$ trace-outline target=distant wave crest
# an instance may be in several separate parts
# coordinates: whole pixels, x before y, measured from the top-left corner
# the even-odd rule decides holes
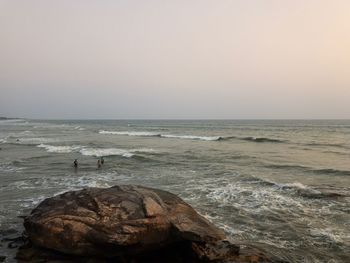
[[[132,132],[126,131],[110,131],[100,130],[99,132],[100,134],[119,135],[136,136],[151,136],[160,137],[161,135],[161,134],[150,132],[146,132],[130,131]]]
[[[222,139],[222,137],[218,136],[203,136],[185,135],[180,135],[164,134],[160,136],[164,138],[169,138],[186,139],[196,140],[211,141],[218,141]]]
[[[186,135],[182,135],[166,134],[162,134],[153,132],[133,131],[110,131],[100,130],[99,133],[102,134],[117,135],[138,136],[144,136],[159,137],[164,138],[185,139],[197,140],[210,141],[218,141],[223,139],[222,137],[218,136],[206,136]]]
[[[109,148],[84,148],[79,151],[82,155],[89,156],[101,157],[104,156],[121,156],[129,158],[134,156],[137,153],[147,153],[154,152],[154,150],[152,149],[145,148],[135,149],[125,150],[127,149]]]
[[[208,136],[190,135],[184,134],[186,135],[170,134],[165,134],[153,132],[141,131],[112,131],[100,130],[99,132],[100,134],[111,135],[116,135],[137,136],[141,136],[145,137],[147,136],[164,138],[177,139],[201,140],[204,141],[225,141],[229,140],[236,139],[254,142],[261,143],[265,142],[276,143],[282,143],[286,141],[276,139],[261,137],[247,137],[225,136]]]
[[[72,145],[74,146],[56,146],[44,144],[41,144],[36,147],[43,148],[48,152],[53,153],[66,153],[75,152],[82,148],[82,146]]]
[[[285,142],[285,141],[277,139],[268,138],[264,137],[245,137],[243,138],[239,138],[242,140],[250,141],[260,143],[266,142],[275,143],[281,143]]]
[[[58,146],[43,144],[41,144],[36,147],[43,148],[48,152],[51,153],[67,153],[76,152],[86,156],[93,156],[97,157],[108,156],[121,156],[129,158],[132,157],[138,153],[152,153],[156,152],[152,149],[147,148],[131,149],[108,148],[95,148],[77,145],[67,146]]]

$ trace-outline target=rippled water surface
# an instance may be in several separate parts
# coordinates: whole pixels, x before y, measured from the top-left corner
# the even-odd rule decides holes
[[[292,262],[350,262],[350,121],[160,121],[69,121],[9,120],[0,122],[0,238],[10,233],[22,231],[22,219],[18,217],[27,214],[44,198],[69,190],[87,187],[107,187],[117,184],[138,184],[167,190],[177,194],[197,209],[200,213],[225,230],[229,237],[236,242],[253,244],[282,259]],[[0,255],[6,255],[9,263],[15,252],[3,244],[0,248]],[[103,169],[97,169],[96,160],[103,155],[105,160]],[[73,159],[78,159],[79,167],[76,171],[72,165]]]

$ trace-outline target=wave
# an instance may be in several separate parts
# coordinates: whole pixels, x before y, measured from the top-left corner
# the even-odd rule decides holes
[[[85,128],[78,126],[77,126],[73,128],[76,130],[83,131],[85,130]]]
[[[6,119],[2,120],[1,118],[0,122],[1,124],[10,125],[25,125],[29,124],[28,121],[27,121],[24,119]]]
[[[235,139],[240,139],[238,137],[234,136],[219,136],[218,139],[218,141],[223,141]]]
[[[46,130],[44,131],[53,129],[56,130],[75,130],[73,129],[79,130],[79,128],[81,127],[80,126],[76,126],[72,124],[66,124],[52,123],[46,122],[48,123],[42,122],[31,122],[33,129]]]
[[[99,133],[102,134],[117,135],[136,136],[149,137],[147,136],[154,137],[166,138],[175,139],[187,139],[191,140],[214,141],[224,141],[229,140],[236,139],[254,142],[261,143],[265,142],[276,143],[282,143],[286,141],[282,140],[270,138],[260,137],[247,137],[225,136],[209,136],[187,135],[165,134],[164,134],[156,132],[140,131],[112,131],[100,130]]]
[[[32,208],[44,200],[48,196],[41,195],[40,196],[31,198],[19,199],[15,200],[15,201],[19,202],[21,207],[26,208]]]
[[[163,134],[165,135],[161,135],[160,137],[164,138],[168,138],[185,139],[197,140],[212,141],[218,141],[222,139],[222,137],[218,136],[203,136],[185,135],[179,135]]]
[[[17,138],[14,142],[14,144],[34,145],[42,144],[46,143],[57,142],[57,139],[52,138],[48,138],[38,137],[36,138]],[[14,136],[13,138],[15,138]]]
[[[82,155],[89,156],[101,157],[104,156],[121,156],[129,158],[134,156],[135,154],[140,153],[151,153],[155,151],[152,149],[145,148],[135,149],[125,150],[127,149],[109,148],[84,148],[79,151]]]
[[[82,147],[82,146],[75,145],[71,146],[57,146],[42,144],[41,144],[36,147],[43,148],[45,148],[46,151],[52,153],[66,153],[75,152],[79,151]]]
[[[147,148],[131,149],[108,148],[96,148],[78,145],[66,146],[57,146],[44,144],[41,144],[36,147],[43,148],[48,152],[51,153],[70,153],[74,152],[79,153],[86,156],[93,156],[97,157],[108,156],[117,156],[117,155],[129,158],[132,157],[138,153],[154,153],[156,152],[152,149]]]
[[[19,132],[19,134],[27,135],[30,134],[28,135],[33,134],[33,132],[29,130],[24,130],[26,131]]]
[[[12,119],[10,118],[6,118],[4,119],[0,119],[0,122],[3,123],[18,122],[25,121],[25,119],[20,119],[16,118]]]
[[[321,191],[305,185],[299,182],[293,182],[295,183],[280,184],[276,184],[282,189],[290,189],[296,191],[297,194],[303,197],[316,199],[325,198],[333,198],[344,197],[343,193]]]
[[[263,137],[246,137],[242,138],[239,138],[242,140],[255,142],[260,143],[266,142],[275,143],[282,143],[286,141],[283,140],[275,139]]]
[[[263,166],[267,167],[265,168],[280,169],[286,169],[303,170],[307,170],[311,169],[311,168],[304,166],[300,165],[286,164],[268,164]]]
[[[299,189],[306,190],[304,189],[309,189],[309,186],[303,184],[299,182],[292,182],[294,183],[278,184],[276,183],[274,184],[282,188],[288,188]]]
[[[119,135],[136,136],[144,136],[159,137],[162,135],[158,133],[148,132],[140,132],[134,131],[130,132],[126,131],[110,131],[100,130],[99,133],[102,134]]]
[[[313,170],[316,172],[324,174],[330,174],[339,175],[350,176],[350,172],[349,170],[345,170],[331,169],[319,169],[317,170]]]
[[[168,138],[181,139],[201,140],[208,141],[217,141],[223,139],[223,137],[217,136],[204,136],[186,135],[182,135],[164,134],[152,132],[136,131],[110,131],[100,130],[99,133],[102,134],[119,135],[136,136],[149,137],[147,136],[154,137]]]
[[[279,169],[288,169],[299,170],[315,174],[326,174],[331,175],[346,176],[350,176],[350,171],[348,170],[344,170],[329,168],[321,169],[317,169],[310,167],[299,165],[279,164],[270,164],[264,166],[268,168]]]
[[[275,208],[296,206],[300,208],[302,200],[297,199],[274,187],[268,186],[264,187],[255,185],[248,184],[250,183],[237,181],[238,182],[228,182],[220,186],[215,187],[209,186],[205,187],[206,196],[211,200],[217,202],[219,206],[223,206],[228,205],[238,210],[244,209],[247,213],[252,212],[257,215],[261,212],[265,213],[266,210],[271,211]],[[255,208],[252,211],[251,208]]]
[[[4,164],[0,164],[0,171],[5,172],[18,172],[24,169],[24,167],[19,167],[13,164],[7,163],[2,163]]]
[[[323,153],[327,153],[339,155],[346,156],[350,156],[350,152],[342,152],[336,151],[326,150],[328,151],[323,151]]]
[[[299,196],[306,198],[318,199],[325,198],[332,198],[345,197],[346,195],[339,190],[336,192],[334,192],[334,189],[329,189],[325,191],[323,189],[322,191],[314,188],[314,187],[306,185],[300,182],[286,183],[280,183],[274,182],[269,180],[256,177],[252,177],[248,182],[248,183],[253,184],[257,184],[261,186],[270,187],[278,191],[289,191]]]
[[[311,142],[313,143],[309,143],[303,144],[307,146],[312,146],[327,147],[333,147],[344,148],[346,149],[349,148],[344,145],[339,143],[321,143]]]

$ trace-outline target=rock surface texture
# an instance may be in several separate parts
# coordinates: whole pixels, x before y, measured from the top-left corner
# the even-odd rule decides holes
[[[206,262],[270,262],[272,261],[256,250],[240,251],[240,247],[232,244],[226,240],[223,232],[197,213],[193,208],[177,196],[165,191],[132,185],[110,187],[106,189],[94,188],[68,192],[45,200],[26,217],[24,223],[29,243],[18,251],[17,257],[19,261],[64,262]]]

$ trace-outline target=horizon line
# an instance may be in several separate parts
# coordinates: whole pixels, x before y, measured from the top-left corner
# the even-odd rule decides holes
[[[6,117],[8,119],[14,119],[37,120],[54,120],[52,121],[59,120],[73,120],[71,121],[78,120],[130,120],[134,120],[138,121],[138,120],[169,121],[199,121],[197,120],[210,121],[221,120],[225,121],[246,120],[263,120],[267,121],[280,120],[280,121],[285,120],[301,120],[308,121],[326,120],[324,121],[330,120],[328,121],[335,120],[342,120],[349,121],[350,119],[350,118],[38,118]]]

